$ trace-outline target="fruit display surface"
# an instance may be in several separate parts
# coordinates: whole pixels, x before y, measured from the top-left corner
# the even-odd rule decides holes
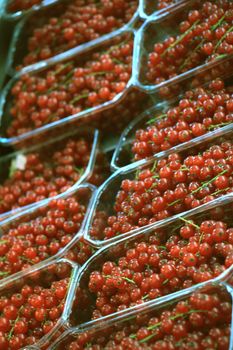
[[[233,2],[229,0],[126,0],[0,0],[0,80],[2,88],[0,92],[0,350],[233,350],[232,302],[233,290]]]

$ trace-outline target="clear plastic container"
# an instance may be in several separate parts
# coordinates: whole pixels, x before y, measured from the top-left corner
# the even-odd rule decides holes
[[[213,282],[217,283],[229,280],[232,289],[232,279],[228,278],[232,276],[232,266],[228,268],[219,271],[214,278],[207,279],[201,282],[193,282],[191,286],[175,288],[169,293],[165,291],[163,295],[157,297],[149,298],[148,295],[140,301],[136,302],[134,306],[128,306],[126,300],[124,310],[115,310],[106,315],[92,320],[92,313],[96,308],[95,304],[98,296],[103,296],[101,292],[92,292],[89,287],[90,277],[93,271],[102,271],[103,264],[108,261],[116,263],[124,256],[128,250],[135,247],[135,243],[146,242],[151,242],[150,238],[155,236],[156,231],[160,233],[163,240],[163,232],[167,232],[167,241],[170,236],[179,235],[180,228],[192,220],[197,225],[206,220],[222,220],[227,222],[230,228],[232,224],[231,219],[233,207],[233,195],[229,194],[203,206],[203,208],[197,208],[189,213],[183,213],[177,216],[156,224],[152,227],[133,234],[129,237],[125,237],[118,242],[113,242],[97,251],[81,268],[77,279],[76,292],[76,298],[71,302],[70,307],[69,327],[73,328],[78,327],[77,330],[95,329],[103,323],[108,324],[113,319],[117,318],[121,319],[124,314],[127,318],[139,310],[146,310],[152,306],[157,306],[162,304],[182,295],[186,295],[196,289]],[[186,273],[182,280],[190,280]],[[109,298],[104,301],[108,304],[112,294],[109,294]],[[147,268],[146,265],[140,272],[145,272]],[[126,279],[130,283],[134,282],[130,279]],[[169,284],[169,279],[164,281]],[[127,287],[124,287],[125,292]]]
[[[50,18],[59,18],[60,14],[62,14],[72,1],[60,1],[47,9],[42,9],[38,12],[24,18],[16,25],[13,37],[12,36],[11,46],[9,50],[8,60],[10,69],[8,70],[12,76],[16,71],[20,71],[20,73],[26,72],[37,68],[38,64],[43,66],[47,63],[51,62],[55,59],[64,59],[68,55],[73,53],[78,54],[104,42],[132,27],[137,21],[138,13],[137,10],[129,22],[120,28],[113,31],[107,34],[100,35],[98,38],[83,43],[70,49],[64,49],[57,52],[57,53],[46,59],[39,59],[36,63],[28,64],[24,64],[24,67],[20,67],[23,63],[24,58],[28,52],[28,41],[35,28],[41,28],[44,24],[48,23]]]
[[[118,234],[109,239],[105,237],[104,230],[108,225],[107,221],[108,217],[116,214],[114,207],[115,200],[121,186],[123,180],[131,180],[136,179],[140,170],[151,169],[154,173],[155,171],[158,160],[166,158],[160,155],[156,155],[147,160],[139,161],[120,169],[113,174],[109,178],[97,191],[95,197],[95,204],[93,207],[88,219],[85,231],[85,237],[89,242],[95,246],[100,246],[108,244],[111,240],[115,241],[121,239],[121,237],[125,235],[127,236],[138,230],[137,224],[135,229],[128,231],[123,234]],[[186,157],[191,154],[194,155],[210,147],[210,145],[221,143],[224,140],[232,140],[233,125],[232,124],[215,131],[211,136],[207,134],[200,138],[196,139],[185,145],[177,146],[176,152],[184,159]]]
[[[4,0],[2,1],[3,11],[3,18],[7,20],[14,21],[18,20],[29,14],[35,13],[42,9],[47,9],[54,4],[55,4],[61,1],[62,0],[42,0],[40,4],[35,5],[32,7],[26,10],[22,11],[10,12],[8,11],[8,7],[10,0]]]
[[[61,303],[64,303],[64,308],[60,315],[54,321],[54,323],[50,330],[44,330],[44,334],[40,333],[34,341],[32,348],[40,346],[49,339],[54,341],[64,330],[67,316],[67,312],[66,310],[69,305],[70,301],[74,295],[76,280],[78,271],[78,267],[67,259],[57,259],[52,262],[48,262],[37,268],[33,268],[29,271],[22,274],[16,278],[12,278],[6,282],[0,281],[0,292],[1,296],[10,298],[15,293],[20,293],[22,288],[27,285],[34,289],[34,287],[41,287],[47,289],[51,288],[54,281],[61,281],[67,278],[70,278],[66,283],[66,293],[61,299]],[[22,306],[17,306],[17,319],[12,324],[10,330],[5,333],[8,337],[9,341],[12,338],[15,326],[21,315],[25,306],[31,305],[29,299],[36,295],[34,294],[26,294]],[[31,336],[30,327],[25,334],[27,336]],[[43,322],[41,322],[41,327],[43,327]],[[41,310],[37,306],[36,309]],[[24,346],[20,348],[28,348]],[[30,316],[28,320],[29,322]]]
[[[13,175],[15,175],[18,169],[24,177],[24,171],[26,167],[27,157],[35,154],[39,157],[39,161],[44,163],[46,168],[53,167],[56,163],[56,159],[51,158],[55,154],[55,149],[60,150],[66,145],[69,140],[87,140],[90,144],[90,151],[87,159],[82,163],[86,165],[77,169],[78,175],[76,180],[71,177],[66,177],[67,187],[66,185],[61,188],[62,193],[67,191],[68,187],[75,187],[91,178],[95,172],[96,165],[102,165],[100,164],[96,164],[96,157],[102,162],[102,158],[98,155],[99,151],[98,146],[99,138],[99,134],[98,130],[86,129],[78,129],[80,130],[71,133],[71,132],[47,141],[36,146],[33,146],[2,157],[0,157],[0,171],[1,185],[6,184],[7,179],[10,180]],[[15,199],[16,203],[16,207],[11,205],[13,211],[9,211],[6,206],[2,208],[2,212],[0,215],[0,220],[1,220],[17,212],[34,206],[36,202],[41,201],[41,202],[46,201],[46,195],[42,200],[37,196],[34,200],[22,205]],[[54,174],[54,180],[59,177],[58,174]],[[43,175],[43,172],[38,172],[37,176]],[[34,171],[33,166],[28,169]],[[14,184],[19,185],[18,180]],[[50,181],[47,181],[47,186],[49,185]],[[26,196],[26,189],[24,191]],[[14,185],[13,181],[11,185]],[[40,185],[36,185],[37,188]]]
[[[195,288],[170,297],[170,298],[159,303],[153,302],[147,306],[139,305],[133,309],[120,312],[117,316],[113,317],[109,316],[104,320],[90,324],[68,330],[51,345],[51,350],[71,350],[70,344],[71,345],[75,346],[77,340],[79,340],[80,350],[88,349],[95,344],[104,347],[107,342],[112,340],[117,333],[119,336],[117,343],[112,345],[112,346],[120,343],[122,338],[128,336],[132,339],[137,339],[137,330],[142,327],[146,327],[150,331],[147,342],[145,336],[140,339],[134,346],[142,344],[148,345],[148,349],[153,349],[149,346],[154,344],[156,340],[165,335],[164,333],[156,338],[156,330],[158,330],[161,324],[157,318],[160,317],[162,312],[173,310],[180,301],[190,304],[190,298],[196,295],[207,295],[209,296],[214,295],[221,299],[231,304],[232,304],[233,292],[232,288],[227,281],[220,281],[216,282],[209,282],[204,286]],[[193,307],[193,309],[180,314],[177,310],[171,317],[171,320],[187,319],[191,314],[198,313],[198,310]],[[230,329],[230,334],[228,334],[229,350],[231,350],[233,346],[232,331],[232,316],[228,314],[229,320],[227,317],[226,323]],[[153,318],[155,318],[151,322],[148,328],[148,321]],[[207,310],[203,310],[203,315],[209,311]],[[121,331],[125,330],[123,334],[120,339]],[[212,326],[206,325],[205,329]],[[190,332],[195,331],[195,327]],[[206,335],[208,338],[208,330]]]
[[[10,217],[2,221],[0,225],[0,229],[1,237],[0,244],[4,245],[7,244],[7,251],[1,253],[1,275],[0,279],[1,283],[21,275],[24,271],[30,271],[32,267],[34,268],[42,266],[46,262],[63,257],[67,257],[78,265],[82,265],[92,254],[95,250],[93,248],[87,249],[88,244],[83,239],[83,231],[89,211],[93,204],[93,196],[96,190],[95,186],[88,184],[77,185],[64,193],[44,201],[40,204],[36,204],[29,209],[23,211]],[[26,225],[29,229],[26,234],[30,233],[30,225],[32,225],[32,231],[36,238],[39,233],[34,233],[34,229],[44,224],[42,220],[51,219],[52,215],[47,215],[53,211],[53,219],[56,210],[63,215],[63,211],[58,204],[60,200],[64,200],[64,206],[68,206],[68,202],[72,199],[74,202],[79,204],[78,212],[66,216],[66,221],[70,224],[76,225],[78,229],[65,229],[56,225],[56,235],[52,234],[51,236],[47,235],[47,243],[43,244],[30,242],[32,248],[45,246],[50,247],[44,257],[40,255],[40,248],[36,249],[36,257],[29,259],[25,248],[19,254],[18,259],[19,265],[11,266],[14,270],[13,272],[8,270],[7,262],[3,265],[12,252],[11,245],[21,244],[20,230]],[[60,246],[54,246],[54,242],[58,242]],[[23,239],[26,245],[27,240]],[[24,236],[25,232],[21,234]],[[39,260],[36,259],[40,256]]]
[[[184,4],[181,8],[173,12],[167,16],[165,15],[159,18],[152,18],[148,20],[142,25],[137,34],[135,42],[135,46],[138,50],[135,50],[133,71],[136,82],[136,86],[140,89],[149,93],[157,93],[161,96],[166,98],[167,95],[169,95],[168,90],[176,97],[177,93],[182,86],[182,83],[189,78],[205,76],[210,71],[214,71],[216,67],[226,72],[230,68],[232,64],[228,64],[228,60],[232,60],[233,54],[225,54],[216,59],[211,62],[203,63],[189,70],[183,72],[171,78],[164,78],[164,81],[155,85],[155,84],[149,82],[146,77],[146,73],[148,72],[147,63],[149,53],[153,52],[154,44],[162,42],[170,36],[175,37],[179,34],[179,28],[178,24],[187,18],[187,14],[190,10],[194,10],[199,8],[202,3],[203,2],[191,0]]]
[[[180,106],[179,105],[180,100],[184,98],[182,94],[179,98],[174,101],[165,101],[158,103],[154,106],[145,111],[131,122],[125,129],[122,133],[116,148],[115,148],[111,162],[111,167],[113,170],[117,170],[129,164],[136,162],[134,155],[132,151],[132,147],[136,139],[135,137],[136,131],[141,129],[145,130],[154,124],[157,120],[161,119],[166,116],[167,111],[171,108]],[[177,146],[179,150],[180,145],[172,146],[169,149],[155,153],[159,156],[165,156],[170,153],[176,152]],[[224,79],[225,87],[232,86],[231,83],[232,77],[231,72],[228,71],[224,74],[228,77]],[[183,142],[183,146],[187,146],[188,148],[189,143],[193,144],[195,137],[196,136],[192,135],[193,139],[190,141]],[[215,131],[208,131],[204,136],[203,140],[207,137],[211,137],[212,133],[214,136]],[[196,140],[200,140],[203,136],[199,136]],[[208,84],[204,85],[208,90]],[[227,124],[223,123],[223,127]],[[218,127],[221,127],[219,123]],[[145,141],[148,143],[151,141]]]
[[[188,0],[171,0],[165,1],[168,5],[163,7],[165,8],[158,8],[158,3],[162,1],[155,0],[157,1],[151,0],[140,0],[139,13],[140,17],[144,19],[146,19],[150,16],[154,18],[158,18],[162,15],[166,15],[177,9],[177,7],[179,8]]]
[[[63,132],[65,126],[72,129],[81,125],[91,123],[92,127],[98,125],[106,130],[107,127],[114,129],[114,131],[119,130],[122,125],[126,125],[133,117],[134,109],[138,114],[144,106],[141,102],[146,99],[145,95],[140,92],[135,90],[132,86],[133,76],[129,79],[124,90],[116,95],[113,99],[103,103],[94,107],[84,109],[80,112],[56,121],[50,122],[39,127],[23,133],[18,136],[7,137],[6,130],[12,122],[9,109],[11,105],[11,87],[20,79],[21,75],[16,75],[7,85],[2,93],[0,101],[0,116],[1,120],[0,131],[1,132],[0,143],[4,145],[15,145],[20,146],[38,142],[38,139],[50,137],[50,132],[57,133]],[[110,44],[114,42],[119,42],[122,37],[133,38],[135,30],[131,29],[128,29],[123,31],[121,35],[116,35],[115,37],[98,44],[93,47],[78,53],[73,52],[59,60],[53,60],[48,64],[38,64],[37,69],[26,73],[31,76],[43,74],[54,65],[60,62],[64,63],[75,58],[75,62],[82,62],[87,59],[89,55],[100,50],[101,47],[110,47]],[[121,113],[122,109],[124,115],[122,119]],[[133,110],[129,110],[131,106]]]

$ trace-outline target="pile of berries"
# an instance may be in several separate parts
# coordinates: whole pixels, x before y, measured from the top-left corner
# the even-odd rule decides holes
[[[17,136],[72,115],[79,113],[84,110],[101,104],[111,100],[118,94],[124,90],[131,75],[133,40],[128,35],[122,39],[122,36],[115,38],[115,42],[107,49],[100,49],[81,62],[77,60],[70,60],[64,63],[59,63],[50,67],[42,72],[29,74],[21,76],[17,82],[13,85],[11,92],[12,96],[11,101],[10,115],[13,120],[7,131],[8,137]]]
[[[138,1],[134,0],[127,1],[121,0],[101,0],[97,1],[89,0],[75,0],[64,4],[59,4],[57,10],[52,10],[50,16],[44,19],[44,13],[42,18],[33,17],[29,26],[29,30],[26,29],[30,34],[27,47],[29,51],[23,60],[23,65],[28,65],[46,59],[79,45],[95,39],[107,33],[111,32],[129,22],[136,10]],[[41,43],[38,48],[38,41]]]
[[[132,147],[132,151],[134,155],[134,160],[138,160],[143,159],[159,152],[164,151],[214,130],[232,123],[233,121],[233,95],[231,87],[225,87],[223,80],[216,79],[206,88],[199,87],[185,93],[184,97],[175,105],[169,108],[166,112],[156,116],[147,122],[148,126],[144,129],[140,129],[136,131]]]
[[[44,199],[50,197],[54,196],[65,191],[77,182],[85,170],[90,157],[91,148],[91,144],[87,139],[70,137],[64,141],[61,141],[50,147],[46,147],[46,153],[44,149],[40,152],[29,153],[21,156],[19,166],[13,161],[6,179],[2,181],[0,188],[0,213],[4,213],[17,208],[26,206]],[[100,180],[100,168],[97,174],[93,176],[94,181]]]
[[[141,312],[134,316],[99,331],[93,332],[85,332],[77,336],[75,340],[67,341],[58,349],[75,350],[137,350],[188,350],[192,349],[199,350],[209,349],[224,350],[229,350],[232,301],[230,295],[222,288],[213,287],[206,291],[196,291],[191,296],[186,299],[178,301],[157,310],[155,309],[144,314]]]
[[[17,350],[28,345],[33,345],[52,330],[60,318],[63,311],[68,290],[70,270],[69,265],[61,264],[55,267],[51,266],[47,268],[47,272],[40,276],[42,282],[34,282],[30,279],[28,283],[24,283],[23,286],[14,290],[13,286],[8,290],[2,290],[0,298],[0,350]]]
[[[217,1],[214,0],[210,1],[196,1],[188,13],[184,11],[186,14],[179,26],[178,32],[176,36],[169,36],[162,42],[156,42],[152,51],[148,57],[148,69],[145,75],[147,81],[151,84],[159,84],[198,66],[211,61],[214,61],[220,58],[233,53],[233,28],[232,24],[233,18],[233,5],[232,1],[226,0]]]
[[[196,221],[181,219],[186,222],[180,226],[176,227],[158,230],[146,238],[140,238],[128,244],[123,248],[121,243],[116,249],[117,261],[113,256],[111,261],[106,261],[102,263],[100,269],[92,272],[89,281],[89,291],[94,294],[96,300],[96,308],[93,313],[93,318],[98,318],[136,305],[192,286],[214,278],[231,266],[233,262],[233,226],[224,221],[208,220],[202,220],[200,224]],[[228,214],[228,223],[232,214],[232,207]],[[217,215],[216,211],[212,214]]]
[[[20,11],[24,11],[27,10],[36,5],[40,5],[42,2],[42,0],[10,0],[8,5],[7,7],[7,11],[12,13]]]
[[[166,218],[178,213],[195,208],[216,198],[227,193],[232,192],[233,179],[232,175],[233,157],[233,145],[232,141],[224,141],[224,142],[207,147],[203,145],[200,153],[200,148],[195,150],[191,150],[192,155],[187,156],[187,153],[174,153],[165,158],[155,161],[153,167],[149,166],[143,168],[137,171],[134,178],[127,178],[122,181],[120,191],[118,191],[113,208],[113,215],[109,216],[105,213],[100,217],[93,220],[93,224],[90,230],[90,234],[93,238],[108,239]]]
[[[24,216],[21,220],[15,221],[2,227],[2,234],[0,242],[0,279],[4,278],[10,275],[23,270],[53,256],[68,244],[78,233],[86,213],[86,206],[82,204],[80,198],[76,195],[65,199],[51,200],[49,204],[33,212],[33,214]],[[82,240],[77,243],[67,254],[67,258],[76,262],[82,265],[92,254],[92,248]]]

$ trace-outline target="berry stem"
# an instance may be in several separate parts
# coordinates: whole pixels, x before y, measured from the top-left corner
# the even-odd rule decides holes
[[[200,227],[192,222],[191,220],[188,220],[182,217],[179,218],[179,219],[192,226],[198,229],[199,231],[200,229]]]
[[[201,20],[197,20],[197,21],[193,23],[193,25],[182,34],[183,35],[178,36],[177,40],[168,47],[166,49],[161,55],[162,57],[166,54],[169,49],[174,47],[178,44],[184,39],[186,35],[190,33],[200,21]]]

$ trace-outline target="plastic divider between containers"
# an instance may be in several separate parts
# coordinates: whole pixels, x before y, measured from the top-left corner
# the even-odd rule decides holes
[[[134,242],[144,241],[156,231],[166,227],[169,231],[170,225],[174,225],[175,228],[177,223],[184,223],[183,219],[187,220],[195,218],[208,217],[212,210],[218,210],[229,205],[232,209],[233,199],[233,195],[229,194],[215,200],[191,211],[187,213],[183,213],[162,222],[155,224],[149,228],[140,231],[122,239],[118,243],[114,242],[102,248],[86,262],[87,263],[80,268],[76,289],[81,288],[88,288],[88,278],[93,270],[94,272],[107,261],[114,261],[115,257],[119,260],[119,256],[123,255],[126,247],[130,247],[130,242],[134,247]],[[60,342],[70,334],[78,335],[83,333],[83,332],[100,330],[113,325],[118,321],[123,322],[138,314],[161,307],[172,302],[189,296],[195,291],[209,286],[213,284],[225,286],[229,292],[233,295],[232,277],[233,271],[232,265],[219,275],[213,279],[198,283],[192,286],[152,300],[146,301],[142,304],[131,307],[97,319],[74,324],[70,323],[69,328],[53,345],[51,348],[55,350]],[[73,306],[73,313],[77,313],[78,316],[79,309]],[[233,338],[231,333],[231,343],[232,345]],[[228,280],[232,280],[229,285]]]

